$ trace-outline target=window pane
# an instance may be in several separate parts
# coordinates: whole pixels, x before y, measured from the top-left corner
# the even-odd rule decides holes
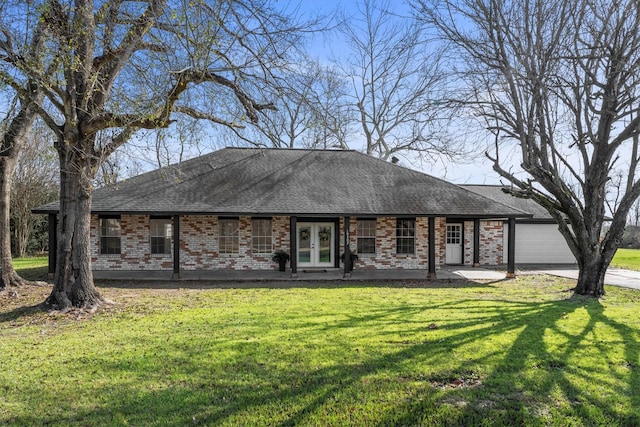
[[[357,253],[362,254],[374,254],[375,252],[375,238],[362,238],[358,237],[357,242]]]
[[[101,226],[101,236],[108,237],[120,237],[120,218],[100,218]]]
[[[459,244],[461,243],[462,235],[461,226],[459,225],[447,225],[446,228],[446,243],[449,244]]]
[[[121,252],[120,242],[120,238],[116,237],[101,237],[101,254],[120,254]]]

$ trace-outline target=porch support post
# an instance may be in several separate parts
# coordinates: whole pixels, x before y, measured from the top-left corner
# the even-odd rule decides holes
[[[477,217],[475,220],[474,218],[474,238],[473,261],[473,267],[480,267],[479,258],[480,235],[480,221]]]
[[[516,229],[515,218],[508,218],[508,254],[507,271],[506,278],[515,278],[515,235]]]
[[[350,244],[350,217],[345,215],[344,220],[344,271],[343,278],[350,278],[351,276],[352,266]]]
[[[172,221],[173,225],[172,229],[173,233],[173,270],[172,279],[180,279],[180,215],[173,215]]]
[[[296,238],[297,232],[297,216],[290,216],[290,253],[291,278],[295,278],[298,276],[297,269],[297,242]]]
[[[427,279],[436,279],[436,259],[435,236],[435,217],[431,216],[428,219],[428,272]]]
[[[48,277],[53,278],[55,274],[56,265],[57,259],[57,215],[52,213],[48,214]]]

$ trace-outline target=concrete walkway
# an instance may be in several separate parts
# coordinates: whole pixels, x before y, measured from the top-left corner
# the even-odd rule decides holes
[[[427,280],[427,270],[373,270],[357,269],[352,272],[350,278],[343,278],[343,271],[339,269],[300,269],[296,278],[292,277],[290,270],[285,272],[270,270],[237,271],[233,270],[193,271],[181,271],[179,281],[198,281],[237,282],[300,281],[372,281],[377,280],[384,281]],[[505,279],[505,272],[490,269],[455,266],[436,269],[437,280],[457,280],[464,281],[469,280],[496,281]],[[168,281],[173,281],[171,271],[93,271],[95,280]]]

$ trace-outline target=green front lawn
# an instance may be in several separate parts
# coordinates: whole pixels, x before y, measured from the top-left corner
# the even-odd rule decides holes
[[[47,256],[39,256],[37,257],[32,257],[14,258],[13,261],[14,268],[17,270],[21,270],[25,269],[46,267],[48,262]]]
[[[197,289],[201,284],[179,289],[102,288],[104,296],[119,303],[100,310],[97,314],[51,315],[30,307],[48,296],[49,288],[24,289],[18,299],[0,298],[0,425],[91,425],[182,426],[339,425],[359,426],[428,425],[640,425],[640,323],[637,316],[640,292],[609,286],[607,297],[601,301],[570,297],[572,282],[544,276],[521,277],[516,280],[487,284],[395,287],[342,283],[294,288]]]
[[[616,254],[613,259],[611,265],[613,267],[629,269],[634,270],[640,270],[640,250],[636,249],[623,249],[621,248],[617,250]]]
[[[47,277],[48,260],[48,256],[41,256],[35,257],[14,258],[13,263],[14,269],[24,278],[30,280],[39,280],[46,281]]]

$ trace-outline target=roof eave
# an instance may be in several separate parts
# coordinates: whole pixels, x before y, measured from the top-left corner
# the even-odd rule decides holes
[[[532,219],[533,215],[525,213],[479,213],[463,214],[439,212],[286,212],[278,211],[268,212],[246,211],[222,211],[180,210],[110,210],[99,209],[90,211],[94,215],[161,215],[165,216],[180,215],[201,215],[224,216],[275,216],[328,217],[341,217],[346,216],[357,217],[442,217],[460,219],[490,219],[513,218]],[[58,214],[59,210],[55,208],[42,208],[33,209],[31,213],[38,214]]]

